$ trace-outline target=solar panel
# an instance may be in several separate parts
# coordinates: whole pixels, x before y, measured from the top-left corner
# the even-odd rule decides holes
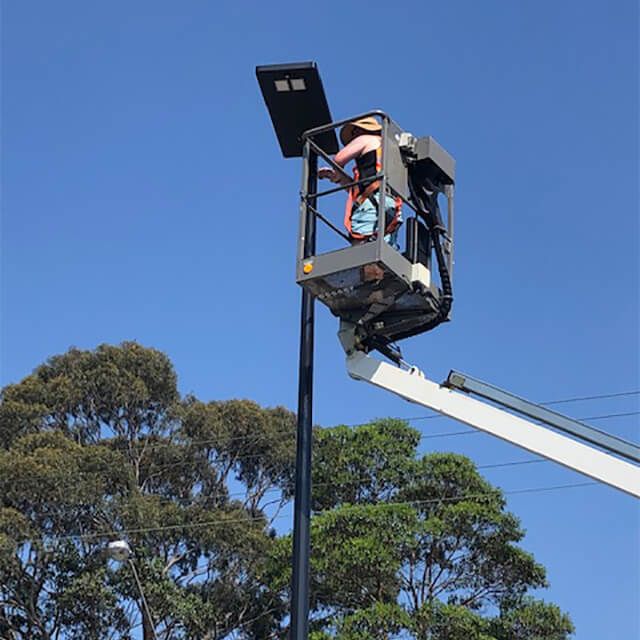
[[[284,157],[301,157],[303,150],[301,136],[304,131],[330,123],[332,119],[318,70],[315,62],[304,62],[261,66],[256,67],[256,75]],[[334,130],[315,136],[314,140],[326,153],[335,154],[338,150],[338,141]]]

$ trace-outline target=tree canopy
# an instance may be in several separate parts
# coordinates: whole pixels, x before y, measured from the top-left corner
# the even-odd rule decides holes
[[[0,638],[40,640],[132,640],[139,625],[144,639],[206,640],[287,638],[292,543],[285,524],[293,492],[295,449],[295,415],[283,407],[265,408],[249,400],[204,401],[179,395],[174,367],[164,353],[129,342],[88,351],[74,349],[50,359],[20,382],[3,388],[0,409]],[[555,605],[531,598],[530,590],[546,586],[545,570],[520,546],[524,533],[516,516],[507,511],[504,496],[478,473],[471,460],[455,454],[418,454],[419,433],[403,421],[386,419],[358,427],[316,428],[314,432],[311,600],[312,640],[356,640],[410,638],[417,640],[566,640],[574,632],[570,619]],[[129,563],[114,563],[105,552],[109,540],[128,540],[150,612],[144,607]]]

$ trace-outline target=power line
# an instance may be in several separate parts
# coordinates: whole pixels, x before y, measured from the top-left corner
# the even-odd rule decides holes
[[[482,431],[473,429],[452,432],[444,432],[433,434],[421,434],[419,441],[436,438],[441,438],[454,436],[484,433]],[[629,412],[577,418],[577,420],[594,420],[607,419],[640,415],[640,411]],[[443,419],[447,416],[434,415],[415,418],[391,418],[393,419],[409,421],[411,420],[436,419]],[[252,454],[245,456],[237,456],[237,461],[240,462],[264,457],[263,454]],[[352,428],[369,425],[373,421],[365,423],[338,425]],[[202,441],[192,441],[185,446],[194,446],[210,442],[207,440]],[[181,462],[174,465],[168,465],[167,469],[178,465],[186,463]]]
[[[546,402],[540,404],[553,404],[587,400],[593,400],[623,396],[638,395],[640,391],[628,391],[609,394],[575,397]],[[141,448],[152,449],[174,445],[186,447],[208,444],[219,442],[219,438],[180,443],[170,442],[144,443]],[[424,440],[477,434],[484,432],[474,429],[430,434],[422,434],[418,440]],[[177,462],[150,467],[150,476],[156,476],[160,472],[191,464],[191,460],[182,460]],[[578,418],[578,420],[599,420],[639,415],[640,411],[615,413]],[[529,460],[529,461],[498,463],[487,465],[477,465],[477,469],[499,468],[544,462],[546,460]],[[241,441],[245,440],[254,443],[258,443],[268,437],[265,433],[257,436],[240,436],[227,439],[223,442]],[[414,421],[432,419],[442,419],[446,416],[436,415],[421,416],[401,418],[397,417],[392,419],[408,421]],[[255,459],[264,458],[264,453],[242,456],[234,456],[234,464]],[[240,497],[246,497],[246,492],[226,494],[225,498]],[[354,427],[370,425],[373,420],[365,423],[349,424],[339,426]],[[272,492],[281,492],[281,489],[267,489],[264,494]],[[94,473],[79,471],[78,474],[94,476]],[[293,432],[287,432],[287,435],[294,436]],[[265,471],[274,470],[272,468]]]
[[[452,432],[448,432],[433,434],[426,434],[421,436],[421,440],[435,438],[484,433],[482,431],[475,429]],[[609,419],[619,417],[624,417],[640,415],[640,411],[635,411],[631,412],[628,412],[585,417],[575,419],[579,421],[583,421]],[[434,418],[445,417],[443,416],[429,416]]]
[[[544,405],[552,405],[572,402],[587,401],[598,399],[605,399],[618,397],[638,395],[640,394],[640,390],[634,390],[632,391],[620,392],[605,394],[568,398],[570,399],[565,399],[549,401],[538,403]]]
[[[135,534],[197,528],[207,526],[225,526],[230,524],[243,523],[254,521],[264,522],[267,518],[248,516],[243,518],[233,519],[222,519],[192,523],[146,527],[104,531],[85,534],[72,534],[60,536],[52,536],[47,539],[57,541],[78,539],[85,540],[103,537],[111,537]],[[476,499],[495,496],[495,492],[482,492],[422,500],[381,503],[375,503],[376,506],[388,506],[430,504]],[[510,490],[496,489],[503,495],[531,494],[572,489],[577,488],[600,485],[598,482],[589,481],[587,482]],[[291,516],[282,514],[277,516],[272,520],[287,518]],[[315,516],[332,510],[329,509],[318,511]]]
[[[639,415],[640,411],[634,411],[630,412],[615,413],[602,415],[585,417],[581,418],[577,418],[577,420],[594,420],[607,419],[619,417],[623,417]]]
[[[475,429],[468,429],[459,431],[447,432],[443,432],[432,434],[427,433],[420,436],[419,441],[442,438],[480,434],[485,432]],[[193,460],[181,460],[179,461],[162,465],[151,466],[149,470],[153,476],[165,470],[173,469],[192,464]],[[640,411],[629,412],[592,416],[576,419],[579,420],[599,420],[640,415]],[[149,449],[173,445],[187,447],[211,443],[214,441],[206,439],[182,443],[157,443],[146,448]],[[264,458],[264,454],[251,454],[242,456],[228,456],[234,458],[232,468],[236,464],[253,460]],[[432,418],[433,419],[442,419],[446,416],[435,415],[413,418],[407,418],[401,419],[406,421]],[[366,426],[371,422],[339,426],[353,427]],[[257,437],[252,443],[256,443],[268,436],[262,435]],[[95,475],[93,472],[87,472],[79,471],[78,474]],[[504,465],[502,463],[497,463],[491,467],[499,467]],[[504,466],[512,466],[510,463],[506,463]],[[225,456],[220,456],[223,460]],[[483,468],[478,465],[478,469]],[[394,418],[399,420],[402,418]],[[273,470],[273,468],[266,470]]]
[[[546,459],[536,458],[519,461],[512,461],[500,463],[492,463],[480,465],[475,465],[476,470],[488,469],[505,468],[535,464],[547,463],[551,461]],[[226,499],[247,497],[247,491],[235,492],[228,493],[220,492],[222,497]],[[273,487],[265,490],[262,495],[280,494],[284,493],[282,488]],[[328,487],[333,487],[337,483],[328,481],[330,482],[321,482],[313,483],[313,488]],[[353,478],[353,482],[359,482],[369,479],[365,476],[359,477],[357,476]],[[77,474],[93,476],[97,474],[90,472],[81,472]],[[11,485],[15,487],[15,480]],[[347,485],[344,482],[342,486]],[[77,503],[75,506],[79,506]]]
[[[606,399],[629,396],[640,395],[640,390],[633,390],[629,391],[617,392],[607,394],[603,394],[586,396],[578,396],[542,402],[536,403],[545,406],[559,404]],[[421,416],[405,418],[396,418],[410,421],[432,419],[442,417],[438,415],[429,415],[425,416]]]
[[[135,443],[139,449],[151,450],[164,447],[175,446],[181,446],[186,447],[220,443],[222,446],[232,442],[246,442],[250,444],[256,444],[268,438],[269,434],[260,434],[255,436],[239,436],[227,439],[221,438],[215,438],[178,442]],[[640,411],[634,411],[575,418],[580,421],[609,419],[619,417],[626,417],[640,415]],[[382,418],[381,420],[396,420],[410,422],[433,419],[445,419],[449,416],[435,415],[426,415],[428,416]],[[446,437],[480,432],[475,430],[466,430],[457,432],[449,432],[438,434],[428,434],[420,437],[422,439],[428,439],[438,437]],[[351,428],[366,426],[379,419],[373,419],[367,422],[336,425]],[[261,457],[261,453],[252,455],[238,457],[238,460],[247,460],[253,458]],[[285,432],[276,432],[275,436],[280,435],[294,437],[294,430]],[[572,400],[568,399],[556,402],[568,402]],[[288,438],[284,438],[280,441],[276,440],[279,444]]]
[[[198,440],[179,442],[152,442],[136,443],[135,446],[140,448],[151,449],[175,445],[192,446],[220,443],[218,444],[224,445],[234,442],[242,442],[255,443],[268,437],[267,433],[257,435],[250,435],[234,436],[225,439],[224,436]],[[634,390],[587,396],[578,396],[543,402],[538,404],[548,405],[613,398],[627,396],[640,395],[640,390]],[[433,419],[445,419],[444,415],[430,414],[430,415],[407,417],[391,417],[386,419],[414,422]],[[640,411],[633,411],[624,413],[578,418],[578,420],[590,420],[639,415]],[[335,425],[352,428],[369,425],[377,419],[373,419],[365,422]],[[283,432],[275,431],[275,435],[294,436],[295,430]]]
[[[462,496],[450,496],[421,500],[400,501],[381,502],[375,503],[375,506],[389,507],[401,505],[402,506],[416,506],[430,504],[439,504],[445,502],[460,500],[477,499],[487,497],[495,497],[496,493],[486,492],[471,494],[466,494]],[[500,494],[505,495],[530,494],[547,492],[599,485],[599,482],[591,481],[586,482],[547,486],[548,487],[536,487],[514,490],[502,490],[497,488]]]
[[[551,460],[535,458],[537,459],[532,459],[520,461],[516,461],[501,463],[478,465],[475,467],[478,469],[485,469],[502,468],[525,465],[543,463],[547,463]]]

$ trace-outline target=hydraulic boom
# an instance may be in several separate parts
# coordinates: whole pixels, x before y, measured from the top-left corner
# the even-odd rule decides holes
[[[636,462],[640,461],[640,448],[634,444],[609,435],[484,383],[454,372],[446,383],[439,384],[425,378],[421,371],[415,367],[401,367],[377,360],[356,347],[354,325],[342,321],[339,336],[347,355],[347,372],[355,379],[368,382],[418,404],[492,435],[614,487],[636,497],[640,497],[640,466],[615,457],[614,453]],[[483,401],[470,397],[470,392],[575,436],[570,437]],[[610,453],[597,449],[593,444],[607,449]],[[585,445],[574,437],[591,443]]]

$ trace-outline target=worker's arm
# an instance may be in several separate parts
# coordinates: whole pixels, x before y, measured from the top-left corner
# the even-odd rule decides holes
[[[362,154],[371,143],[366,139],[372,136],[358,136],[336,154],[334,160],[337,164],[343,167],[350,161]],[[318,178],[326,178],[335,183],[348,184],[349,180],[334,170],[333,168],[324,167],[318,170]]]
[[[334,159],[336,163],[343,167],[351,160],[364,153],[367,147],[371,145],[369,138],[373,136],[362,135],[355,138],[339,151],[336,155]]]

